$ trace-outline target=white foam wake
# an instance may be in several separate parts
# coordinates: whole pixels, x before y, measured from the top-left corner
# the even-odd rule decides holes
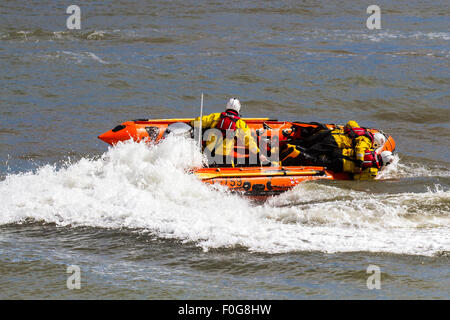
[[[395,153],[393,163],[387,166],[378,174],[377,178],[378,180],[387,179],[411,178],[418,177],[450,177],[450,171],[448,168],[436,166],[426,166],[420,163],[413,162],[406,164],[402,163],[400,157]]]
[[[41,167],[35,172],[7,176],[0,184],[0,224],[21,223],[27,218],[65,226],[87,226],[118,229],[129,228],[138,232],[149,232],[160,237],[194,242],[204,249],[243,246],[252,251],[273,253],[280,252],[319,250],[325,252],[371,251],[429,255],[450,250],[449,231],[450,193],[438,186],[423,193],[375,194],[360,192],[314,183],[303,184],[277,198],[272,199],[263,205],[254,205],[245,199],[221,190],[215,190],[185,171],[201,164],[202,158],[194,143],[171,136],[164,142],[152,147],[136,143],[124,143],[110,149],[98,159],[84,159],[60,169],[50,166]]]

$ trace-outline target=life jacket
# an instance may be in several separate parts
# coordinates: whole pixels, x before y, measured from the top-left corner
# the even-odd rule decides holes
[[[380,161],[380,156],[372,150],[366,150],[364,156],[364,160],[362,165],[364,168],[368,168],[370,167],[380,169],[382,161]]]
[[[226,135],[227,130],[230,130],[235,131],[236,129],[236,124],[239,119],[240,121],[240,118],[237,112],[233,110],[225,110],[227,111],[221,113],[219,120],[216,126],[217,129],[221,130],[223,137],[227,136]]]
[[[371,132],[364,128],[345,128],[344,131],[352,140],[354,145],[355,145],[355,141],[357,137],[363,136],[368,137],[371,142],[373,145],[374,139],[373,135]]]

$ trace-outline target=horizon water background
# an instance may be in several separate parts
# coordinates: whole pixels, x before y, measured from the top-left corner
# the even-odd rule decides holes
[[[213,1],[84,1],[77,3],[81,9],[81,30],[66,30],[66,9],[71,3],[48,1],[30,4],[15,0],[0,2],[0,299],[419,299],[449,299],[450,206],[449,13],[449,1],[379,1],[365,4],[355,1],[229,1],[224,4]],[[375,182],[339,181],[305,183],[280,196],[259,204],[201,183],[184,171],[200,162],[201,156],[190,141],[172,138],[153,148],[129,142],[112,148],[97,139],[98,135],[125,121],[140,118],[192,117],[198,115],[201,91],[205,93],[205,112],[219,112],[232,95],[241,99],[243,116],[343,124],[352,118],[363,126],[379,128],[393,136],[397,143],[396,163]],[[367,5],[376,3],[381,9],[381,30],[366,29]],[[367,290],[367,266],[376,264],[381,270],[381,290]],[[81,269],[81,290],[67,290],[67,266],[78,265]]]

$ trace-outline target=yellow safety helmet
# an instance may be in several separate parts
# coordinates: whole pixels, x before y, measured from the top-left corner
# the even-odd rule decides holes
[[[350,122],[349,120],[345,126],[347,128],[359,128],[359,124],[355,121],[354,120],[350,120]]]
[[[355,121],[353,120],[349,120],[351,121],[348,121],[346,125],[344,127],[344,132],[348,134],[351,130],[353,128],[359,128],[359,124]]]

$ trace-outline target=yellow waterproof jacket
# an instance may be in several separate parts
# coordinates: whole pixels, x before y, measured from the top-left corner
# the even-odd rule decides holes
[[[236,127],[235,136],[239,139],[243,139],[244,145],[253,153],[259,153],[259,149],[256,142],[251,134],[251,130],[247,125],[244,120],[240,119],[236,122]],[[217,142],[215,137],[217,136],[213,135],[207,140],[206,147],[211,151],[216,147],[216,154],[229,155],[233,150],[234,139],[223,139],[221,135]],[[215,128],[217,125],[221,116],[221,113],[214,113],[202,117],[202,129]],[[200,120],[200,117],[198,117],[189,123],[196,128],[198,128]],[[221,143],[223,144],[223,148],[217,148],[216,145]]]
[[[376,168],[372,167],[364,169],[360,172],[353,175],[353,179],[356,180],[370,180],[375,179],[377,175],[379,170]]]
[[[377,175],[379,170],[377,168],[373,167],[368,168],[361,170],[361,167],[357,166],[355,162],[349,159],[344,158],[343,161],[343,172],[354,173],[353,178],[356,180],[370,180],[376,178]],[[352,158],[354,159],[355,155],[355,150],[350,148],[348,149],[342,149],[342,154],[347,157]]]
[[[355,139],[355,141],[346,134],[342,128],[337,128],[333,130],[332,129],[331,133],[339,149],[351,149],[355,151],[354,156],[356,160],[364,161],[364,154],[366,150],[372,148],[372,142],[368,137],[364,136],[360,136]],[[343,155],[350,156],[344,153],[343,150]],[[344,151],[349,152],[351,151]]]

